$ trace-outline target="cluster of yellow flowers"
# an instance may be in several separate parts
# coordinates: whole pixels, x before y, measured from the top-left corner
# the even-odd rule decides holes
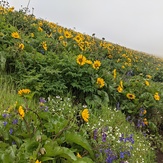
[[[18,94],[21,96],[28,94],[31,92],[30,89],[22,89],[18,91]]]
[[[79,65],[83,66],[85,63],[86,65],[86,63],[91,65],[92,64],[92,67],[97,70],[98,70],[101,65],[101,62],[98,60],[97,60],[92,63],[93,62],[91,60],[87,60],[86,57],[81,54],[79,55],[78,55],[76,60]]]
[[[47,45],[45,40],[43,43],[42,41],[42,46],[45,51],[47,51]]]
[[[82,66],[87,63],[88,64],[92,65],[92,67],[96,70],[98,70],[101,65],[101,62],[99,60],[95,60],[92,64],[92,61],[91,60],[87,60],[86,57],[80,54],[81,55],[78,55],[76,60],[78,64]],[[105,83],[104,79],[102,78],[97,78],[97,82],[96,80],[97,86],[98,84],[100,88],[104,87]]]

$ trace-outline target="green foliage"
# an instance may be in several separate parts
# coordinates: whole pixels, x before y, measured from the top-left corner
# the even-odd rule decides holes
[[[163,69],[159,69],[161,70],[158,70],[154,76],[153,81],[158,82],[163,82]]]

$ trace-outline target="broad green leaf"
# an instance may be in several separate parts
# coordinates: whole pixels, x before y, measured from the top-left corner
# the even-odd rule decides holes
[[[56,158],[50,157],[41,157],[40,161],[43,161],[41,162],[45,161],[54,160]]]
[[[93,151],[89,143],[85,138],[80,135],[79,135],[76,133],[71,133],[69,132],[65,134],[65,137],[68,142],[72,142],[77,144],[81,146],[89,152],[92,158],[94,157]]]
[[[46,157],[52,157],[50,158],[55,157],[53,158],[57,157],[61,157],[66,159],[71,162],[76,160],[77,159],[73,152],[69,149],[65,147],[61,147],[57,146],[56,147],[50,146],[52,147],[48,146],[49,147],[45,146],[43,147],[46,149],[46,153],[43,158]]]
[[[87,157],[82,157],[84,158],[79,158],[75,161],[72,163],[95,163],[92,161],[93,160]]]

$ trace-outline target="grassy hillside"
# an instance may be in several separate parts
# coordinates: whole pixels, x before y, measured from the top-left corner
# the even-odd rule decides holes
[[[0,120],[1,125],[0,130],[0,161],[8,163],[11,162],[47,162],[57,163],[62,162],[81,162],[85,163],[92,162],[120,163],[134,162],[147,163],[156,161],[155,156],[155,150],[163,150],[162,138],[163,126],[163,59],[132,50],[106,41],[97,39],[94,34],[91,36],[82,34],[73,30],[62,27],[54,23],[40,19],[36,19],[34,15],[27,15],[24,10],[16,11],[12,8],[8,7],[4,1],[0,1],[0,63],[1,81],[0,85],[2,91],[0,109],[2,116]]]

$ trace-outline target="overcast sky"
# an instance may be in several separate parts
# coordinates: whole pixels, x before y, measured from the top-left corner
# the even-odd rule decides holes
[[[163,0],[31,0],[29,7],[30,9],[34,8],[34,15],[38,18],[42,18],[52,22],[57,23],[62,26],[73,29],[75,26],[75,30],[79,32],[91,35],[95,33],[97,37],[101,39],[103,37],[108,41],[136,50],[142,51],[162,57],[163,57]],[[28,4],[28,0],[8,0],[10,6],[14,6],[17,10],[21,8],[21,4],[24,8]]]

